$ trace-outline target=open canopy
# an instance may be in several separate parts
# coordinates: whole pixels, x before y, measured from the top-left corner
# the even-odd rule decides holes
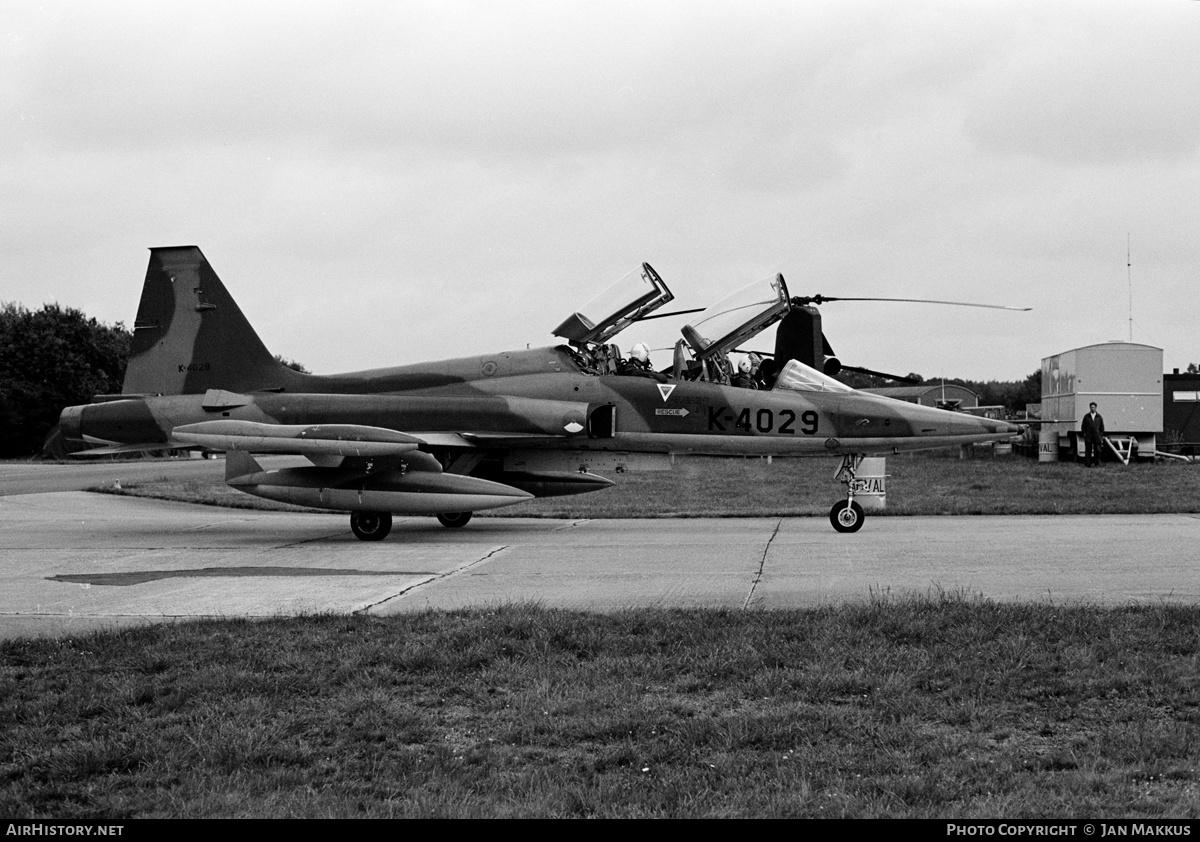
[[[789,311],[790,301],[784,277],[780,273],[773,278],[751,284],[741,288],[704,310],[695,321],[684,326],[682,334],[697,360],[704,360],[727,353],[740,344],[761,332],[782,318]]]
[[[647,315],[673,299],[673,295],[649,263],[643,263],[641,268],[631,271],[588,302],[581,310],[574,313],[555,329],[552,333],[576,345],[582,345],[606,342],[634,321]]]

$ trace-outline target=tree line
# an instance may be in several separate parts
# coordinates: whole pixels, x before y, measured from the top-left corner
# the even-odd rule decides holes
[[[979,406],[1003,406],[1010,417],[1024,411],[1027,404],[1041,403],[1041,372],[1040,368],[1019,381],[981,381],[951,377],[927,379],[916,373],[910,373],[905,378],[912,382],[906,385],[938,385],[942,384],[964,386],[979,395]],[[873,388],[886,388],[905,385],[889,378],[852,372],[846,372],[838,375],[838,379],[854,388],[862,389]]]
[[[90,402],[92,395],[120,393],[132,334],[123,324],[105,325],[74,308],[48,304],[34,312],[18,304],[6,303],[0,306],[0,457],[9,458],[29,456],[39,452],[46,437],[56,425],[63,407]]]
[[[64,456],[62,448],[48,438],[54,433],[62,408],[89,403],[94,395],[120,394],[133,333],[121,323],[106,325],[74,308],[49,303],[34,312],[17,303],[0,304],[0,458],[19,458],[32,456],[44,450]],[[303,373],[310,373],[301,363],[275,355],[281,363]]]

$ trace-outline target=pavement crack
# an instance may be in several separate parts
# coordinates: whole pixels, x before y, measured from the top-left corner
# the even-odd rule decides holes
[[[774,529],[764,548],[758,568],[755,574],[749,590],[743,604],[742,609],[747,610],[752,602],[756,589],[762,578],[768,553],[774,540],[777,536],[783,521],[781,517],[777,521]]]
[[[308,544],[323,542],[342,537],[345,532],[340,530],[325,534],[279,544],[268,549],[273,550],[285,550],[304,546]]]
[[[482,556],[459,564],[448,570],[432,573],[389,596],[385,598],[355,610],[352,614],[364,614],[391,601],[404,597],[429,584],[452,577],[486,563],[509,548],[508,544],[493,548]]]

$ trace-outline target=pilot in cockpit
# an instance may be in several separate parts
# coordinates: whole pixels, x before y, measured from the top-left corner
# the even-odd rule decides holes
[[[763,359],[760,364],[758,370],[755,374],[755,380],[758,388],[762,390],[770,390],[774,385],[778,372],[778,365],[774,359]]]
[[[649,358],[649,350],[645,343],[638,342],[630,351],[630,357],[622,362],[618,370],[618,375],[647,377],[664,382],[669,379],[667,375],[655,371]]]
[[[749,356],[742,358],[738,365],[737,373],[731,378],[731,385],[738,388],[757,389],[758,387],[753,375],[753,364]]]

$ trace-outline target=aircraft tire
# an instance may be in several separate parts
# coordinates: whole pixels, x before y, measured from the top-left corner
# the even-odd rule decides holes
[[[457,513],[444,513],[436,515],[438,520],[443,526],[449,528],[460,528],[464,526],[471,520],[472,512],[461,512]]]
[[[351,529],[356,537],[364,541],[381,541],[389,534],[392,527],[392,517],[390,513],[384,512],[361,512],[357,511],[351,513]]]
[[[832,526],[838,533],[852,533],[858,531],[861,527],[865,518],[865,514],[861,506],[856,502],[842,500],[833,505],[829,515]]]

